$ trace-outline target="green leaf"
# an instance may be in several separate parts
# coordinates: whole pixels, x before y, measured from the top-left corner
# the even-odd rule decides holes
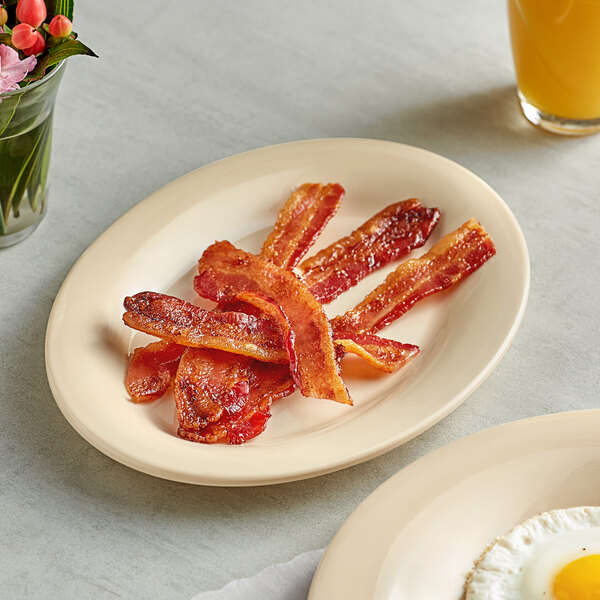
[[[28,202],[33,213],[37,212],[38,200],[41,196],[39,182],[36,178],[32,178],[29,183],[27,188]]]
[[[56,38],[52,36],[48,35],[46,39],[46,48],[48,49],[52,47],[56,47],[57,46],[65,41],[64,38]]]
[[[0,44],[4,44],[9,46],[14,49],[14,47],[12,44],[12,36],[8,33],[0,33]]]
[[[47,66],[51,66],[60,62],[68,57],[81,54],[82,55],[87,55],[97,57],[97,55],[88,47],[82,43],[76,40],[66,40],[60,44],[49,49],[48,52],[49,58]]]
[[[74,0],[46,0],[48,12],[49,21],[55,16],[60,14],[65,16],[73,21]]]
[[[2,100],[0,104],[0,134],[1,136],[10,123],[14,115],[22,96],[21,94],[16,94],[18,95],[10,96]]]
[[[4,219],[4,215],[2,210],[0,210],[0,235],[5,235],[6,233],[6,227]]]
[[[53,124],[51,120],[47,134],[47,138],[45,141],[44,153],[42,157],[42,162],[40,174],[40,184],[39,189],[41,196],[41,201],[40,212],[43,213],[45,208],[46,195],[46,184],[48,175],[52,142],[52,134]]]
[[[26,83],[28,83],[39,80],[46,74],[46,70],[48,66],[49,56],[48,54],[43,54],[38,60],[36,65],[34,69],[30,72],[26,76],[23,81]]]
[[[31,208],[34,213],[38,211],[38,200],[41,196],[41,190],[45,185],[46,180],[51,147],[52,127],[52,119],[49,119],[45,125],[42,136],[42,140],[38,149],[34,165],[34,170],[32,178],[31,176],[27,188],[28,199]]]
[[[20,205],[31,178],[35,170],[40,167],[36,161],[41,148],[46,138],[50,125],[49,120],[44,125],[42,130],[39,134],[28,157],[24,162],[22,167],[12,187],[5,210],[4,218],[7,222],[11,205],[16,218],[19,214]]]

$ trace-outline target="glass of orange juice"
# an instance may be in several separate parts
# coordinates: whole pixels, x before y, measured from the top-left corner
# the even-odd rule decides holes
[[[511,39],[520,103],[525,117],[534,124],[556,133],[571,135],[584,135],[600,131],[600,0],[508,0],[508,9]]]

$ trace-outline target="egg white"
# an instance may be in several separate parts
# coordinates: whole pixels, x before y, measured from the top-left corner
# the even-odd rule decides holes
[[[567,564],[583,556],[600,554],[600,507],[576,507],[576,508],[556,510],[532,517],[492,543],[476,563],[465,584],[466,600],[538,600],[542,598],[552,599],[552,585],[557,572]]]

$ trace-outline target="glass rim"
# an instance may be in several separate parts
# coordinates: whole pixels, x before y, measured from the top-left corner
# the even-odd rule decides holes
[[[38,87],[44,83],[48,81],[57,73],[61,71],[64,67],[66,59],[63,59],[51,72],[40,79],[22,88],[15,90],[8,91],[0,94],[0,100],[21,94],[25,93]]]

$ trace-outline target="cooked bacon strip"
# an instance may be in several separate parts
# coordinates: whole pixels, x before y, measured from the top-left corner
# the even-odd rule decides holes
[[[336,338],[343,338],[346,334],[371,333],[378,331],[398,318],[408,310],[418,301],[432,294],[446,289],[456,284],[473,272],[496,253],[492,240],[480,224],[474,219],[470,219],[458,229],[446,235],[422,257],[405,261],[359,304],[342,315],[334,318],[332,324]]]
[[[265,241],[262,248],[261,259],[285,269],[292,269],[297,265],[338,209],[345,193],[344,188],[338,184],[305,183],[293,193],[279,213],[274,228]]]
[[[234,301],[238,307],[247,306],[251,309],[253,308],[258,309],[259,313],[266,316],[278,331],[280,335],[286,350],[293,352],[293,348],[287,349],[290,344],[290,336],[293,336],[289,322],[285,314],[279,305],[272,299],[259,292],[249,291],[245,290],[237,294]]]
[[[266,362],[291,363],[291,370],[296,382],[299,383],[292,333],[287,318],[275,302],[256,292],[243,292],[235,296],[231,302],[223,303],[228,309],[235,307],[236,312],[209,312],[177,298],[152,292],[143,292],[126,298],[124,304],[128,310],[123,318],[129,326],[172,342],[177,341],[184,347],[211,348],[258,359]],[[356,336],[351,340],[335,340],[336,344],[343,346],[345,351],[357,354],[377,368],[388,371],[403,358],[397,353],[411,346],[372,336]],[[177,360],[183,351],[173,348],[174,363],[169,372],[175,374]],[[249,330],[253,330],[251,335],[258,336],[257,344],[243,343],[249,335]],[[162,378],[168,390],[168,372],[164,372]],[[374,354],[382,355],[381,364],[374,359]],[[257,311],[255,316],[236,311]],[[170,346],[164,343],[160,349],[166,351]],[[368,350],[364,345],[372,343],[374,348]],[[222,355],[218,353],[211,355],[211,360]],[[143,351],[140,347],[137,357],[142,356]],[[216,327],[220,335],[214,337]],[[266,352],[263,346],[269,342]]]
[[[306,396],[331,399],[343,403],[352,404],[347,390],[340,376],[329,323],[321,305],[310,293],[304,284],[292,272],[284,270],[236,248],[228,242],[218,242],[206,249],[198,264],[199,274],[194,281],[194,287],[201,296],[217,301],[226,300],[243,291],[254,291],[273,299],[279,306],[285,315],[295,339],[289,337],[295,357],[294,368],[301,393]]]
[[[389,373],[396,371],[402,367],[419,353],[419,347],[411,344],[407,344],[373,335],[364,334],[355,336],[351,339],[336,339],[335,343],[343,347],[346,352],[354,354],[360,357],[375,368],[381,371]]]
[[[135,349],[127,370],[125,386],[133,402],[137,403],[151,401],[160,397],[170,388],[172,380],[177,370],[179,360],[186,348],[174,343],[161,340],[150,344],[145,347]]]
[[[335,184],[305,184],[292,194],[279,214],[273,230],[263,245],[261,259],[283,268],[292,269],[298,263],[339,207],[344,194],[342,186]],[[241,443],[256,436],[263,431],[270,416],[270,402],[279,396],[290,394],[294,387],[287,366],[282,368],[273,366],[267,373],[264,365],[256,365],[249,373],[254,376],[254,384],[241,412],[233,414],[226,413],[217,423],[209,425],[200,433],[190,432],[181,427],[178,433],[182,437],[196,441],[214,442],[226,438],[231,443]],[[236,298],[227,308],[254,314],[253,307]]]
[[[259,293],[255,292],[244,291],[236,295],[236,299],[246,302],[258,308],[265,314],[269,316],[274,323],[276,323],[283,337],[284,342],[284,346],[288,356],[290,373],[295,384],[302,390],[303,385],[301,372],[299,371],[295,345],[296,347],[296,337],[287,317],[279,305],[273,300]]]
[[[124,299],[124,306],[127,312],[123,316],[124,322],[130,327],[189,347],[218,349],[270,362],[287,363],[287,356],[282,347],[282,338],[274,329],[271,320],[239,312],[214,312],[203,309],[183,300],[167,295],[151,292],[142,292]]]
[[[391,205],[379,212],[350,234],[322,250],[314,256],[307,259],[299,266],[300,274],[314,296],[322,303],[330,302],[371,273],[391,262],[405,256],[414,249],[422,246],[428,238],[439,219],[440,213],[437,208],[425,208],[418,199],[409,199]]]
[[[226,407],[221,417],[216,421],[197,431],[189,430],[180,426],[177,433],[181,437],[195,442],[214,443],[221,441],[227,441],[231,444],[240,444],[262,433],[270,416],[270,409],[272,402],[292,393],[295,388],[286,365],[270,365],[253,360],[248,369],[249,388],[249,394],[240,410],[235,411]]]
[[[249,394],[248,368],[251,360],[218,350],[194,348],[188,348],[181,358],[175,379],[174,394],[178,418],[180,426],[186,429],[195,431],[220,418],[225,410],[234,413],[240,411],[246,402]]]
[[[231,444],[240,444],[262,433],[271,415],[270,410],[272,402],[293,392],[294,386],[289,371],[285,365],[271,365],[254,361],[248,371],[250,386],[250,392],[241,409],[234,411],[226,407],[221,417],[216,421],[199,430],[190,431],[180,426],[177,433],[181,437],[195,442],[208,443],[227,441]],[[418,347],[384,339],[374,335],[356,336],[356,340],[343,340],[339,342],[348,346],[348,351],[358,354],[377,369],[387,372],[395,371],[418,353]]]
[[[282,267],[291,269],[299,262],[337,210],[345,193],[343,187],[338,184],[303,184],[288,200],[279,214],[274,229],[263,245],[261,258]],[[141,348],[136,351],[136,356],[131,360],[127,374],[128,390],[142,390],[142,395],[131,396],[135,402],[152,400],[159,397],[169,389],[172,379],[168,374],[177,370],[177,363],[170,365],[170,370],[160,367],[160,363],[154,360],[155,351],[151,344],[147,349]],[[160,344],[161,353],[182,355],[183,349],[163,340]],[[154,325],[156,332],[146,332],[166,338],[164,326]],[[177,332],[171,339],[180,339],[181,332]],[[154,392],[144,395],[144,389],[153,389]],[[190,345],[190,339],[184,337],[185,344]],[[285,353],[281,352],[278,361],[285,357]],[[133,317],[129,324],[133,326]],[[151,365],[156,366],[152,372]],[[139,365],[145,365],[142,370]],[[247,311],[239,309],[241,313]]]
[[[419,353],[419,346],[399,342],[374,335],[362,334],[349,336],[345,339],[335,339],[336,357],[340,360],[345,352],[352,353],[362,358],[376,369],[386,372],[394,372],[400,368]],[[285,347],[289,354],[291,374],[298,386],[298,376],[295,369],[295,357],[293,345],[293,334],[284,313],[274,301],[256,292],[242,292],[236,296],[236,300],[255,306],[277,323],[285,342]]]

